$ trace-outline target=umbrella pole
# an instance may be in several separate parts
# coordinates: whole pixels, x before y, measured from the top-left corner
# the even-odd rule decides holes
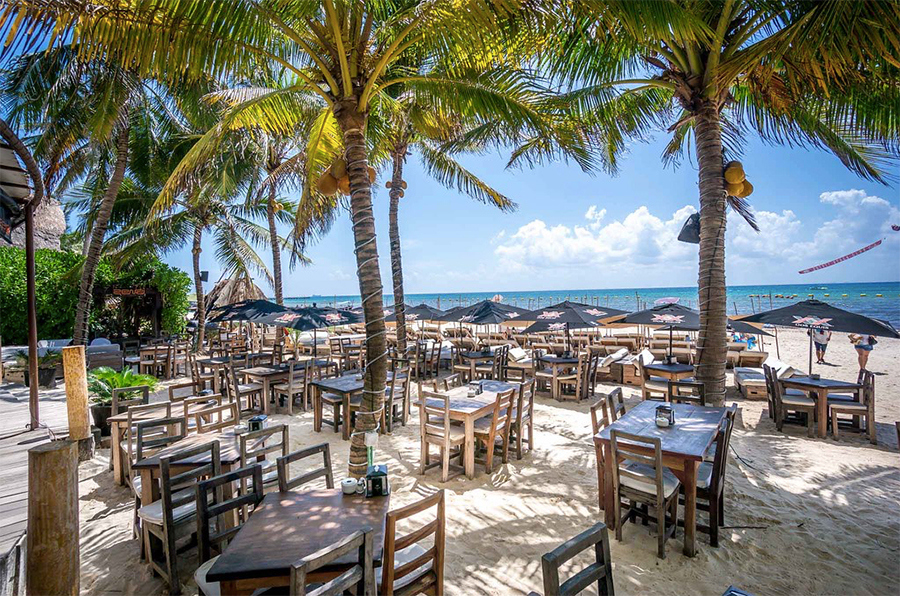
[[[776,352],[776,356],[779,360],[780,358],[780,348],[778,340],[778,334],[777,327],[773,327],[774,331],[775,339]]]
[[[808,330],[809,334],[809,366],[808,370],[810,375],[812,374],[812,369],[813,347],[813,341],[812,330],[811,328]]]
[[[670,325],[669,349],[669,362],[671,362],[672,353],[673,333],[673,329]]]

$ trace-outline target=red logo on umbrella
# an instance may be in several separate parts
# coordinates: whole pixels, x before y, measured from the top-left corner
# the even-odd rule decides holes
[[[510,312],[512,313],[507,313],[506,317],[507,316],[509,318],[515,318],[520,316],[519,313]]]
[[[563,312],[561,311],[543,311],[537,318],[538,320],[557,319],[562,316]]]
[[[567,324],[563,323],[553,323],[549,325],[548,329],[552,331],[557,331],[564,330]]]
[[[598,309],[593,308],[591,309],[586,309],[584,312],[587,314],[597,317],[603,316],[604,315],[608,313],[606,311],[602,311]]]
[[[831,327],[830,321],[833,319],[829,318],[820,318],[812,316],[800,317],[794,316],[795,320],[793,324],[798,326],[819,327]]]
[[[683,322],[684,315],[658,314],[652,316],[652,323],[670,324],[674,324]]]
[[[326,314],[324,318],[326,322],[333,323],[338,323],[345,320],[344,316],[338,313],[330,313]]]
[[[301,316],[298,314],[287,313],[289,314],[284,314],[278,317],[275,321],[277,323],[289,323],[299,318]]]

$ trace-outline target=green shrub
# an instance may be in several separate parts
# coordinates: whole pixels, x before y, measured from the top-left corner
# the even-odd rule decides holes
[[[119,371],[106,367],[100,367],[90,372],[88,378],[88,388],[92,395],[92,400],[99,404],[108,405],[112,403],[112,390],[118,388],[148,386],[151,394],[156,390],[159,382],[157,378],[150,375],[136,374],[129,368]],[[120,396],[123,400],[134,396],[137,392],[125,392]]]
[[[185,318],[189,308],[188,293],[191,283],[190,277],[182,271],[169,267],[151,255],[138,261],[129,262],[126,267],[116,270],[104,259],[97,268],[95,280],[95,294],[91,314],[91,330],[98,335],[117,336],[121,312],[107,308],[102,298],[109,287],[145,287],[158,289],[163,298],[161,317],[162,329],[172,334],[184,332]],[[73,335],[75,309],[77,304],[80,268],[83,258],[79,253],[39,249],[35,253],[36,303],[39,339],[69,338]],[[13,247],[0,247],[0,335],[5,345],[24,345],[27,341],[27,303],[24,250]]]

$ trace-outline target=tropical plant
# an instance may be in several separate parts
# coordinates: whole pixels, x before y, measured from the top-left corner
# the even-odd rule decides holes
[[[57,350],[48,350],[42,355],[37,356],[38,369],[55,369],[58,364],[62,361],[62,353]],[[24,368],[28,365],[29,356],[27,350],[16,350],[15,357],[16,364]]]
[[[110,405],[112,401],[112,394],[114,389],[147,386],[150,393],[154,393],[160,381],[152,375],[134,373],[130,368],[126,368],[121,371],[117,371],[109,367],[98,367],[88,373],[88,389],[94,402],[100,405]],[[124,400],[137,395],[138,391],[126,392],[119,393]]]
[[[616,157],[627,149],[628,138],[642,138],[656,127],[673,133],[662,159],[676,164],[693,140],[699,173],[700,215],[699,276],[700,329],[695,376],[705,385],[707,398],[720,405],[724,399],[726,350],[725,237],[726,207],[729,203],[755,227],[748,203],[726,191],[725,163],[740,155],[745,137],[754,133],[765,142],[827,149],[860,176],[882,182],[896,178],[898,152],[900,91],[896,83],[900,68],[900,5],[891,2],[704,0],[630,0],[626,2],[589,0],[561,3],[544,24],[548,25],[539,44],[541,68],[555,76],[555,82],[567,89],[556,101],[598,132],[606,169],[616,171]]]

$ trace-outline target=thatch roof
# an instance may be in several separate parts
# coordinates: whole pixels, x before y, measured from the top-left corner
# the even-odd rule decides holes
[[[216,283],[213,289],[206,295],[205,300],[206,310],[231,304],[245,300],[261,299],[263,300],[267,298],[264,292],[257,286],[253,282],[249,277],[243,277],[223,279]]]

